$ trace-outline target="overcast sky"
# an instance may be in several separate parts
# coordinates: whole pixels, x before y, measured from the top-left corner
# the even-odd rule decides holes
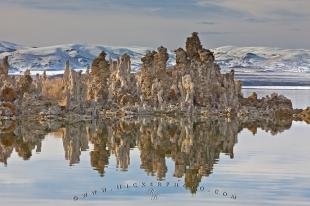
[[[310,48],[310,0],[0,0],[0,40],[8,41],[33,46],[39,46],[69,43],[88,43],[124,46],[144,46],[155,47],[162,45],[173,49],[184,45],[185,38],[193,31],[199,32],[204,45],[208,47],[215,47],[227,45],[246,46],[266,46],[288,48]]]

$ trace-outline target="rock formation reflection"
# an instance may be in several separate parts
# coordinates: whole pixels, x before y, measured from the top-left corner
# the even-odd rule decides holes
[[[14,149],[21,159],[27,160],[31,157],[33,152],[41,152],[41,143],[47,134],[51,134],[62,139],[65,157],[69,165],[73,165],[79,163],[81,153],[88,150],[92,144],[90,155],[90,165],[103,177],[105,173],[105,169],[109,164],[109,159],[113,154],[116,158],[117,167],[123,171],[127,171],[130,164],[130,152],[133,148],[137,148],[140,152],[140,168],[144,170],[148,175],[156,176],[158,180],[164,180],[168,169],[166,162],[167,158],[171,158],[175,164],[174,169],[174,176],[180,178],[184,177],[186,188],[193,193],[195,193],[202,178],[208,176],[212,173],[213,168],[219,159],[221,153],[234,157],[234,146],[237,142],[238,133],[245,127],[255,134],[258,127],[270,132],[274,135],[290,128],[292,124],[292,120],[288,119],[270,120],[265,119],[261,120],[208,119],[196,118],[192,117],[177,119],[169,117],[153,118],[113,119],[90,122],[82,122],[74,124],[66,124],[59,122],[48,122],[4,121],[0,122],[0,161],[6,165]]]
[[[10,121],[1,121],[0,124],[0,161],[7,165],[7,160],[10,156],[14,149],[20,158],[27,160],[32,156],[33,149],[36,152],[41,152],[41,143],[45,136],[46,131],[37,125],[32,125],[22,124],[22,122]]]
[[[65,159],[68,160],[70,165],[74,164],[79,163],[80,159],[81,151],[85,151],[89,148],[88,143],[88,138],[86,134],[87,134],[85,126],[81,125],[71,125],[60,129],[59,134],[61,134],[62,139],[63,141],[63,145],[65,153]]]

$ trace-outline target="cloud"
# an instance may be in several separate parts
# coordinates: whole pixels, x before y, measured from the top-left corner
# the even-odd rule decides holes
[[[250,18],[246,18],[245,21],[252,23],[266,23],[274,21],[274,19],[272,19],[264,17],[256,17],[258,18],[252,17],[248,17]]]
[[[310,14],[308,10],[310,4],[309,0],[228,0],[103,0],[0,0],[0,24],[5,28],[0,31],[0,39],[24,44],[37,45],[48,45],[77,42],[99,43],[117,45],[157,46],[162,44],[173,49],[183,44],[187,35],[194,31],[201,31],[209,46],[213,47],[233,44],[239,46],[270,46],[296,48],[301,47],[310,47],[309,39],[309,29]]]
[[[43,10],[60,10],[76,12],[83,11],[90,11],[95,12],[110,11],[112,10],[122,12],[132,12],[154,14],[171,17],[195,18],[206,17],[220,17],[222,16],[239,17],[243,14],[237,10],[226,7],[219,4],[209,3],[203,6],[199,5],[196,0],[156,0],[158,1],[150,0],[9,0],[4,4],[17,5],[23,7],[34,9]],[[0,2],[0,5],[4,3],[5,2]]]
[[[309,17],[309,14],[306,14],[302,12],[297,12],[292,10],[284,9],[276,9],[272,11],[272,14],[276,16],[278,16],[282,18],[285,17],[283,18],[288,18],[301,19]],[[309,5],[310,7],[310,4]]]
[[[199,22],[198,23],[198,24],[209,25],[214,25],[217,23],[210,21],[201,21]]]
[[[4,2],[0,2],[0,6],[4,4],[16,5],[29,8],[43,10],[60,10],[76,12],[83,11],[101,12],[104,11],[115,11],[131,13],[136,12],[140,13],[143,12],[152,15],[159,15],[178,18],[201,18],[205,17],[214,18],[232,18],[239,19],[254,23],[266,22],[272,20],[279,20],[279,18],[285,18],[285,20],[300,18],[298,19],[306,19],[310,17],[309,10],[310,4],[310,0],[280,0],[263,0],[259,1],[253,0],[175,0],[156,0],[158,1],[150,0],[8,0]]]
[[[227,35],[232,33],[233,32],[228,32],[214,31],[206,31],[204,32],[199,32],[200,35],[205,35],[209,36],[210,35]]]
[[[196,0],[197,5],[204,7],[208,7],[212,4],[222,7],[223,10],[228,9],[233,10],[237,13],[243,14],[244,20],[254,23],[276,21],[284,20],[288,21],[289,20],[295,20],[297,19],[302,20],[306,20],[310,18],[309,8],[310,8],[310,0],[294,0],[296,1],[288,0],[263,0],[259,1],[253,0],[232,0],[234,1],[228,0]]]
[[[120,9],[134,9],[138,10],[140,9],[144,9],[148,11],[152,10],[156,10],[156,11],[164,9],[174,8],[174,10],[179,9],[174,7],[177,5],[183,7],[183,8],[187,6],[191,5],[190,1],[180,0],[161,1],[143,0],[144,1],[136,0],[8,0],[7,4],[15,5],[19,5],[25,7],[37,9],[41,9],[52,10],[54,9],[59,10],[92,10],[97,11],[97,10]]]

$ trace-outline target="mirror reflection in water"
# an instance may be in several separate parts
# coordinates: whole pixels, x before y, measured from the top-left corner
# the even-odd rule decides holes
[[[29,160],[34,152],[41,152],[41,144],[47,134],[51,135],[62,140],[65,158],[70,166],[80,163],[81,153],[90,149],[89,155],[92,168],[97,171],[100,176],[104,176],[106,167],[110,164],[110,157],[115,154],[116,162],[116,166],[122,171],[127,171],[130,164],[130,153],[132,149],[137,148],[140,153],[140,167],[144,170],[147,175],[156,176],[157,181],[164,181],[168,170],[166,162],[167,158],[171,158],[174,163],[174,169],[173,176],[179,178],[184,178],[186,189],[195,194],[203,176],[206,177],[212,173],[214,165],[219,161],[221,153],[227,155],[231,158],[234,158],[234,147],[238,140],[238,133],[246,128],[255,134],[258,127],[274,135],[290,128],[292,124],[292,120],[278,120],[242,121],[234,119],[216,119],[196,118],[192,117],[177,119],[169,117],[155,118],[139,117],[141,118],[113,119],[100,120],[91,122],[81,122],[74,124],[68,124],[61,122],[31,122],[23,120],[13,121],[5,121],[1,122],[0,145],[0,161],[9,167],[8,163],[13,150],[24,160]]]

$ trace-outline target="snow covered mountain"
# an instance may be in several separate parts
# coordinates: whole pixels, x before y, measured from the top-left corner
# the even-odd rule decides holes
[[[213,49],[217,62],[221,67],[223,71],[227,71],[234,69],[236,74],[236,78],[242,81],[244,86],[279,86],[285,88],[282,86],[292,86],[300,88],[300,86],[310,86],[310,50],[300,49],[285,49],[262,47],[241,47],[227,46]]]
[[[9,56],[10,72],[12,74],[17,74],[22,73],[29,68],[34,73],[41,73],[46,70],[48,74],[55,74],[62,73],[66,61],[69,60],[71,68],[79,70],[86,70],[91,64],[93,60],[101,51],[105,51],[107,54],[107,58],[116,59],[123,54],[126,53],[131,56],[132,68],[134,72],[141,66],[141,59],[148,50],[152,50],[151,48],[137,47],[118,47],[98,45],[76,44],[56,45],[56,46],[33,48],[35,47],[24,47],[21,49],[15,49],[19,47],[14,44],[7,44],[0,42],[0,57]],[[168,64],[172,65],[175,61],[173,53],[170,52],[170,58]]]
[[[257,72],[301,72],[310,73],[310,50],[300,49],[285,49],[262,47],[241,47],[228,46],[224,47],[220,47],[213,50],[217,61],[223,69],[234,69],[238,72],[246,73]]]
[[[12,52],[22,48],[22,46],[12,43],[4,41],[0,41],[0,53],[7,52]]]
[[[106,51],[108,58],[117,59],[121,54],[126,53],[131,56],[133,71],[137,71],[140,67],[141,63],[141,57],[145,54],[147,50],[151,50],[154,48],[136,47],[117,47],[101,45],[73,44],[69,44],[35,48],[22,46],[11,43],[0,41],[0,58],[8,54],[11,67],[9,73],[16,74],[21,73],[29,68],[33,73],[41,73],[45,70],[49,74],[53,74],[62,73],[66,61],[69,60],[72,68],[79,70],[85,70],[90,66],[92,61],[101,51]],[[217,63],[220,65],[223,71],[235,70],[240,79],[244,78],[253,79],[253,75],[264,76],[268,75],[275,78],[285,74],[289,77],[296,75],[298,81],[302,78],[310,79],[310,50],[300,49],[285,49],[262,47],[239,47],[227,46],[213,49]],[[175,65],[175,57],[173,52],[169,50],[169,60],[168,65]],[[295,79],[291,81],[297,81]]]

